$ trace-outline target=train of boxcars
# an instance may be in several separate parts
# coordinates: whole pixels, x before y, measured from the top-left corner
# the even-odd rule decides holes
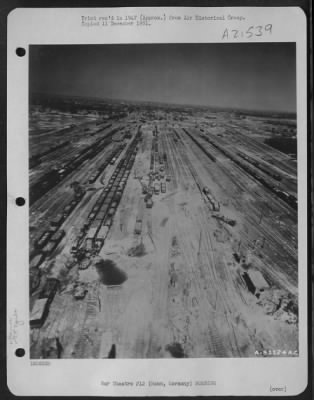
[[[43,175],[36,183],[31,186],[30,191],[30,206],[34,203],[71,173],[81,166],[83,163],[89,159],[92,159],[98,154],[102,151],[111,143],[111,139],[114,134],[118,132],[122,128],[118,127],[113,129],[103,137],[95,142],[86,149],[86,148],[74,156],[72,160],[68,161],[62,169],[58,170],[51,170]]]
[[[62,213],[58,214],[55,218],[50,221],[50,227],[48,231],[43,232],[39,238],[34,243],[35,250],[31,252],[30,267],[33,268],[37,268],[41,265],[45,258],[53,252],[64,236],[64,232],[62,230],[58,231],[63,223],[73,211],[79,203],[85,194],[85,190],[75,191],[75,197],[64,208]],[[113,149],[105,158],[104,162],[97,169],[92,175],[89,180],[89,183],[93,183],[110,163],[114,159],[119,156],[123,148],[122,145],[117,148]]]
[[[71,141],[67,140],[63,142],[44,151],[38,154],[32,156],[29,160],[29,168],[31,169],[36,167],[41,164],[43,158],[48,155],[70,144],[70,142]]]
[[[59,213],[55,218],[50,221],[50,228],[41,234],[41,236],[34,242],[34,250],[30,254],[30,269],[37,269],[43,262],[56,248],[64,236],[64,231],[59,229],[64,222],[77,206],[86,192],[82,190],[76,192],[74,198],[64,207],[63,212]],[[91,176],[89,179],[89,183],[94,183],[95,181],[108,165],[112,163],[112,161],[118,157],[124,146],[120,145],[106,156],[104,161]]]
[[[89,228],[99,228],[104,219],[108,220],[108,218],[113,216],[112,210],[115,210],[120,200],[129,174],[135,159],[135,151],[139,136],[139,132],[128,148],[125,155],[118,164],[116,169],[111,178],[108,184],[102,191],[99,197],[91,211],[85,224],[78,236],[78,246],[73,246],[77,248],[81,247],[82,240],[86,235]],[[35,251],[32,255],[30,262],[30,268],[38,268],[45,258],[50,255],[60,242],[64,235],[64,231],[59,229],[66,219],[72,212],[86,192],[79,192],[71,202],[63,208],[63,212],[57,215],[54,219],[50,221],[50,229],[44,232],[34,243]],[[89,183],[93,183],[107,166],[112,163],[112,160],[116,159],[122,151],[123,145],[120,145],[117,149],[113,150],[106,158],[104,163],[90,176]],[[94,239],[87,235],[87,239],[84,245],[88,251],[91,238],[94,245]]]
[[[101,192],[97,200],[89,214],[87,219],[77,238],[77,242],[72,248],[72,252],[75,257],[79,253],[87,256],[96,255],[100,251],[108,234],[110,228],[112,224],[113,218],[120,202],[129,176],[134,163],[138,147],[138,143],[141,139],[141,131],[139,129],[136,135],[130,144],[124,156],[119,162],[114,172],[105,188]],[[80,264],[83,266],[87,264]]]
[[[138,143],[141,139],[141,133],[140,128],[126,151],[125,155],[119,162],[107,186],[101,192],[77,238],[77,243],[71,249],[74,259],[81,250],[86,258],[96,255],[101,250],[110,228],[112,224],[113,218],[120,201],[135,159],[138,148]],[[42,234],[35,243],[35,254],[31,260],[29,268],[35,272],[46,257],[52,253],[65,235],[65,232],[60,227],[84,195],[84,192],[77,192],[82,194],[78,196],[68,205],[64,208],[64,212],[50,222],[51,228]],[[31,328],[40,328],[44,322],[49,312],[50,305],[54,297],[60,282],[55,278],[48,278],[38,296],[33,306],[30,321]],[[102,167],[106,164],[108,165],[112,160],[118,156],[117,152],[113,152],[106,160]],[[40,279],[37,279],[37,285],[30,281],[30,291],[33,292],[38,288]],[[36,279],[36,274],[30,273],[31,280]],[[83,263],[79,263],[79,267],[88,266],[89,264]],[[123,146],[119,146],[120,153]],[[95,172],[99,175],[99,169]]]
[[[51,147],[50,147],[46,150],[40,153],[33,155],[29,160],[29,168],[31,169],[36,167],[42,163],[45,156],[50,155],[50,154],[55,152],[60,149],[63,149],[71,144],[71,140],[67,140],[55,146]],[[103,122],[103,121],[96,123],[96,126],[100,124],[102,124],[102,126],[99,128],[90,133],[90,136],[93,136],[106,129],[110,128],[112,125],[111,123],[103,125]],[[66,133],[71,130],[76,126],[74,125],[69,126],[71,127],[64,128],[56,132],[55,134],[58,135]],[[85,128],[84,131],[88,131],[91,129],[89,128]]]

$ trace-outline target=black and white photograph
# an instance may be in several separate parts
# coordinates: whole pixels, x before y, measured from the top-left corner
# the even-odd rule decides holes
[[[15,8],[8,17],[7,61],[7,382],[10,392],[22,396],[100,396],[104,397],[183,396],[295,396],[305,391],[308,384],[308,241],[309,201],[308,197],[309,131],[307,25],[306,13],[299,7],[108,7],[100,8]]]
[[[29,289],[30,359],[92,359],[231,358],[299,357],[298,212],[296,42],[261,42],[257,43],[190,43],[43,45],[29,45],[29,171]]]

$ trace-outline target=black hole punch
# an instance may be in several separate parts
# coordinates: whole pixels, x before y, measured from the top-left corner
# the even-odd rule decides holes
[[[16,203],[16,205],[21,206],[23,206],[25,203],[25,199],[22,197],[17,197],[15,201]]]
[[[15,355],[18,357],[23,357],[25,354],[25,350],[22,348],[18,348],[17,350],[16,348]]]
[[[16,50],[16,52],[17,56],[22,57],[26,54],[26,50],[24,48],[20,47],[19,46]]]

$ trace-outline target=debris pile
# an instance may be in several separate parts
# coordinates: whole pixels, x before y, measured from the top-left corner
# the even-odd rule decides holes
[[[136,246],[131,248],[128,252],[128,256],[133,257],[140,257],[145,255],[146,254],[146,250],[144,245],[145,244],[141,243],[140,244]]]
[[[295,300],[292,295],[288,293],[281,289],[272,289],[266,290],[260,294],[260,297],[257,303],[262,306],[266,314],[275,316],[274,318],[285,322],[289,324],[296,324],[298,321],[298,306]]]

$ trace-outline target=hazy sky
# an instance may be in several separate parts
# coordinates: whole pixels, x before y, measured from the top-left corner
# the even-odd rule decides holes
[[[30,46],[30,91],[41,92],[132,100],[156,101],[160,102],[281,111],[296,111],[296,64],[294,43],[240,43],[236,44],[169,44],[137,45],[104,45]]]

